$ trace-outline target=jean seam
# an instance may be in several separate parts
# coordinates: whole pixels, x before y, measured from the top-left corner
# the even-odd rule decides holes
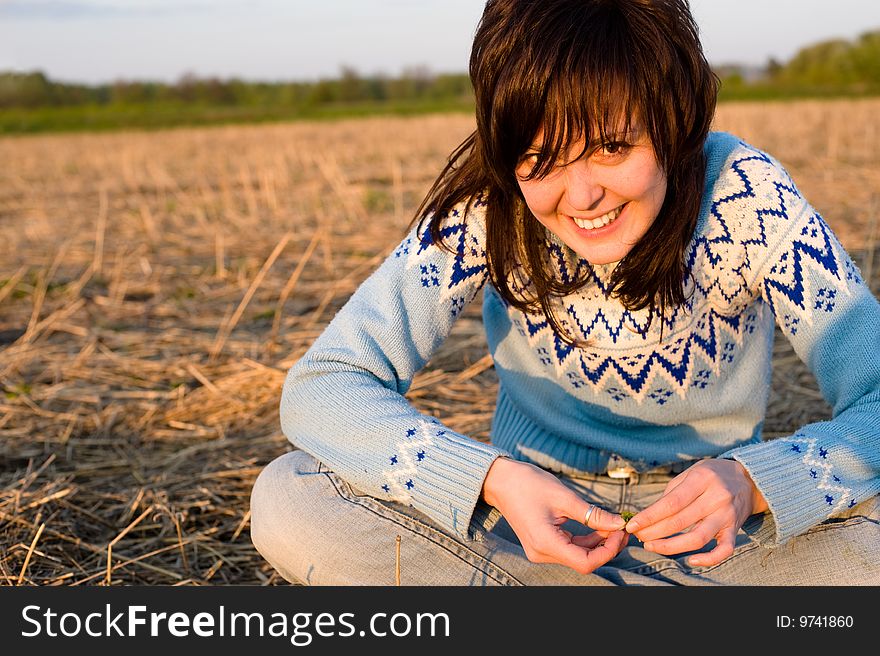
[[[425,539],[482,573],[501,585],[523,585],[518,579],[489,560],[446,535],[442,532],[408,515],[394,510],[373,497],[366,495],[360,496],[343,488],[351,488],[343,479],[332,471],[321,472],[326,476],[342,499],[366,510],[377,516],[392,522]],[[382,508],[371,507],[371,502]]]
[[[689,567],[689,573],[696,574],[705,574],[726,565],[738,557],[762,547],[754,541],[740,546],[735,549],[733,554],[721,562],[714,565],[699,567]],[[654,575],[670,570],[684,571],[682,565],[670,557],[671,563],[662,565],[640,565],[630,568],[621,568],[633,573],[643,575]],[[869,517],[857,516],[840,521],[820,524],[811,528],[806,534],[813,534],[866,522],[875,523]],[[776,547],[765,548],[769,551]]]
[[[865,522],[880,525],[878,521],[862,515],[843,518],[830,518],[806,531],[803,535],[818,533]]]
[[[812,535],[834,529],[843,528],[864,522],[872,522],[869,518],[861,516],[857,516],[840,521],[827,523],[824,522],[813,527],[801,535]],[[718,568],[723,566],[735,558],[752,550],[760,548],[762,546],[754,542],[750,542],[735,549],[733,554],[719,563],[710,566],[690,568],[692,572],[700,574],[710,572]],[[769,547],[764,547],[768,552],[783,545],[776,545]]]

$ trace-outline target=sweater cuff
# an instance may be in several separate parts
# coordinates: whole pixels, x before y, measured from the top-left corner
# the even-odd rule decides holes
[[[431,466],[423,468],[420,473],[420,485],[412,490],[412,505],[435,519],[444,529],[465,539],[477,539],[481,532],[478,526],[472,527],[472,518],[476,524],[484,525],[489,517],[475,516],[475,508],[480,498],[484,481],[490,467],[496,458],[507,455],[504,451],[494,446],[446,431],[446,441],[434,444]]]
[[[740,447],[727,451],[717,457],[736,460],[745,468],[756,486],[768,503],[769,512],[751,515],[741,528],[760,545],[767,546],[781,545],[791,538],[804,532],[823,519],[815,516],[811,499],[815,494],[815,481],[811,483],[804,481],[804,465],[799,459],[786,457],[786,440],[780,439]]]

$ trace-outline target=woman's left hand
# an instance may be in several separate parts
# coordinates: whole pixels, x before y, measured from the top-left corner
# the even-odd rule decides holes
[[[736,535],[740,527],[751,514],[762,512],[768,509],[768,504],[743,466],[735,460],[710,459],[698,462],[670,481],[662,497],[646,509],[636,514],[627,524],[626,530],[640,538],[647,550],[666,555],[681,553],[700,549],[713,539],[717,539],[717,546],[709,552],[692,555],[687,564],[694,566],[711,566],[719,563],[733,554]]]

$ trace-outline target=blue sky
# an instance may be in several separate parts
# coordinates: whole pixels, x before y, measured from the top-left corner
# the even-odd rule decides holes
[[[187,71],[198,75],[267,80],[313,79],[336,75],[343,64],[366,74],[381,72],[395,76],[409,66],[426,66],[435,72],[466,71],[471,40],[483,6],[483,0],[0,0],[0,70],[42,70],[54,79],[92,83],[124,79],[174,80]],[[803,45],[828,38],[852,38],[865,31],[880,28],[880,0],[690,0],[709,60],[715,64],[738,62],[762,65],[770,56],[785,61]]]

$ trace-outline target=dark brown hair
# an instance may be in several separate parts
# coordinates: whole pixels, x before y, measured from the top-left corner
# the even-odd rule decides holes
[[[546,230],[527,210],[514,171],[542,128],[543,140],[534,175],[544,175],[579,138],[589,145],[616,140],[609,136],[637,119],[648,133],[658,163],[667,176],[667,194],[653,226],[614,269],[608,290],[631,311],[649,308],[649,320],[671,306],[685,303],[686,251],[694,232],[703,192],[706,163],[703,148],[714,114],[718,83],[705,58],[687,0],[488,0],[477,30],[470,59],[470,76],[475,91],[477,128],[452,154],[412,221],[428,219],[432,239],[450,251],[440,235],[441,220],[452,207],[481,195],[486,199],[487,261],[491,281],[505,301],[525,312],[543,311],[553,329],[569,344],[582,345],[558,324],[550,299],[570,294],[586,283],[590,270],[566,282],[557,279],[548,256]],[[527,293],[511,289],[511,273],[518,268],[531,285]]]

